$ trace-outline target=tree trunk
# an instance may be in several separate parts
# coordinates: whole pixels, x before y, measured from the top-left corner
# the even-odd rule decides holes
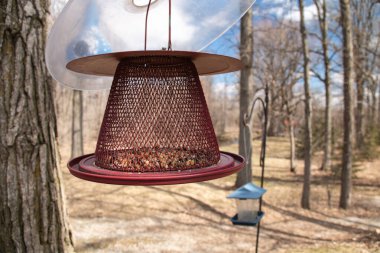
[[[377,114],[377,122],[379,126],[380,124],[380,84],[378,84],[378,96],[379,100],[378,98]]]
[[[360,74],[358,74],[356,79],[357,91],[356,122],[356,144],[358,149],[362,149],[363,148],[364,140],[364,96],[365,98],[364,91],[364,83]]]
[[[295,160],[295,144],[294,127],[292,114],[292,110],[290,109],[289,102],[289,98],[284,91],[285,87],[283,86],[281,90],[282,99],[284,100],[284,104],[286,113],[286,119],[288,123],[287,127],[288,131],[290,146],[290,172],[296,173]],[[290,93],[292,94],[291,97],[293,97],[293,92],[290,88]]]
[[[369,127],[375,127],[375,123],[377,118],[376,105],[377,107],[377,100],[376,93],[377,87],[378,86],[374,85],[370,87],[375,87],[371,89],[370,90],[370,98],[371,102],[367,105],[370,106],[369,120]]]
[[[62,183],[62,178],[59,168],[56,139],[56,121],[52,96],[52,81],[47,72],[44,55],[50,1],[3,0],[0,5],[0,134],[0,252],[26,252],[30,253],[57,252],[72,252],[72,241],[71,234],[67,221]]]
[[[371,128],[374,114],[370,111],[369,102],[367,105],[367,114],[366,111],[366,99],[368,99],[373,88],[372,83],[376,70],[376,60],[378,57],[378,52],[379,40],[373,35],[377,33],[378,22],[376,8],[376,1],[368,0],[350,0],[351,7],[351,24],[354,61],[354,68],[357,94],[357,98],[355,116],[356,121],[354,135],[353,139],[358,149],[363,150],[365,147],[366,130]]]
[[[71,158],[77,157],[83,155],[84,151],[83,150],[83,92],[78,90],[74,90],[73,92],[72,109],[72,133]]]
[[[346,209],[350,206],[351,200],[352,176],[352,144],[354,123],[353,98],[353,72],[354,68],[353,59],[353,45],[352,38],[351,15],[350,4],[349,0],[340,0],[341,21],[343,37],[343,56],[344,78],[344,138],[342,160],[341,185],[340,202],[339,207]]]
[[[290,124],[288,128],[289,129],[289,133],[290,149],[290,171],[294,173],[296,172],[295,159],[295,140],[294,131],[294,127],[291,121],[290,120]]]
[[[251,150],[251,134],[249,129],[244,130],[245,127],[243,123],[244,117],[248,112],[249,106],[249,83],[252,73],[253,49],[253,41],[252,18],[252,9],[249,9],[247,13],[243,17],[241,21],[241,39],[240,54],[242,62],[244,67],[241,71],[240,82],[240,99],[239,138],[239,154],[246,158],[246,164],[245,168],[238,173],[235,184],[236,187],[240,187],[246,183],[251,181],[252,175]]]
[[[372,100],[371,96],[370,91],[367,91],[367,93],[365,97],[366,97],[366,104],[367,104],[366,108],[367,110],[365,114],[367,117],[366,121],[367,125],[367,129],[364,130],[366,130],[365,132],[370,129],[373,115],[372,116],[371,105],[371,100]],[[366,138],[366,137],[367,136],[363,137]]]
[[[309,80],[309,51],[308,47],[307,34],[305,25],[304,14],[304,5],[303,0],[299,0],[300,18],[300,30],[302,38],[302,43],[304,59],[303,71],[304,73],[304,81],[305,103],[305,133],[304,140],[305,144],[304,167],[304,181],[301,202],[301,206],[306,209],[310,209],[310,191],[311,171],[312,149],[312,123],[311,98]]]
[[[223,100],[220,102],[222,103],[221,118],[220,130],[219,131],[220,135],[224,135],[226,130],[226,126],[227,110],[227,105],[228,101],[227,94],[228,86],[227,82],[224,83],[223,94]]]
[[[323,56],[325,72],[324,82],[325,86],[325,124],[324,129],[325,127],[324,152],[323,162],[320,170],[329,170],[331,165],[331,102],[330,79],[330,63],[328,50],[328,30],[327,11],[327,7],[326,0],[323,0],[321,13],[319,15],[320,28],[322,37],[322,42]]]

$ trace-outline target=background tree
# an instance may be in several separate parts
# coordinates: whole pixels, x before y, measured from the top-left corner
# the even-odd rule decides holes
[[[44,57],[50,1],[21,0],[17,1],[5,0],[0,3],[0,121],[0,246],[1,252],[67,252],[72,251],[72,239],[66,216],[63,190],[61,184],[62,179],[58,166],[58,160],[56,140],[56,121],[52,96],[52,81],[47,72]]]
[[[302,77],[300,73],[302,65],[299,64],[303,55],[300,53],[301,43],[298,28],[293,23],[279,20],[280,21],[266,22],[260,25],[260,28],[254,31],[255,37],[255,47],[254,62],[260,63],[253,66],[255,72],[254,77],[259,88],[270,87],[271,103],[272,124],[277,124],[284,125],[288,132],[290,147],[289,151],[290,155],[290,171],[295,172],[295,136],[296,108],[299,101],[299,96],[294,94],[294,90],[296,85]],[[279,131],[281,128],[277,126]]]
[[[378,86],[378,82],[376,82],[376,72],[378,68],[378,63],[379,39],[380,5],[372,0],[351,0],[352,10],[351,16],[352,18],[352,24],[353,42],[355,78],[357,92],[356,115],[356,129],[357,135],[356,141],[357,145],[360,150],[362,155],[369,157],[374,156],[376,149],[375,145],[377,131],[374,125],[376,118],[376,114],[377,98],[376,94]]]
[[[372,73],[375,65],[373,64],[371,54],[369,49],[372,42],[374,33],[373,24],[375,20],[373,16],[375,14],[376,2],[372,0],[351,0],[350,2],[353,6],[351,15],[353,39],[354,62],[356,87],[357,94],[356,101],[356,143],[359,149],[362,149],[364,144],[366,130],[365,129],[365,118],[366,90],[371,87],[372,80],[371,79]]]
[[[72,117],[71,146],[71,158],[77,157],[83,155],[84,152],[83,147],[83,92],[78,90],[74,90],[73,92],[72,103]]]
[[[323,77],[315,72],[313,73],[325,84],[325,111],[324,134],[324,152],[323,161],[321,166],[321,170],[329,170],[331,163],[331,138],[332,132],[331,113],[331,92],[330,69],[329,42],[328,41],[328,30],[327,9],[327,5],[326,0],[314,0],[317,11],[320,32],[321,34],[320,39],[322,46],[322,53],[324,69],[324,75]]]
[[[310,72],[309,61],[310,61],[309,54],[307,35],[305,24],[304,11],[304,5],[303,0],[299,0],[300,20],[300,29],[302,40],[302,46],[304,58],[303,68],[304,78],[305,108],[305,123],[304,142],[305,146],[304,155],[304,180],[302,194],[301,202],[301,206],[306,209],[310,209],[310,189],[311,173],[312,151],[312,114],[311,99],[309,79],[309,70]]]
[[[249,9],[247,13],[243,17],[241,20],[241,36],[240,55],[243,65],[243,69],[241,70],[240,83],[240,101],[239,116],[240,114],[239,123],[239,154],[246,158],[246,164],[245,168],[238,173],[235,184],[236,187],[240,187],[246,183],[251,181],[252,175],[252,166],[250,150],[251,150],[251,136],[250,131],[245,131],[244,129],[245,127],[243,123],[244,116],[248,113],[250,98],[249,86],[252,75],[253,51],[253,40],[252,17],[252,9]]]
[[[352,144],[354,123],[353,98],[353,85],[354,65],[353,42],[351,20],[351,15],[350,0],[340,0],[341,23],[343,36],[343,55],[344,77],[344,128],[342,166],[341,179],[340,208],[346,209],[350,206],[351,200],[352,176]]]

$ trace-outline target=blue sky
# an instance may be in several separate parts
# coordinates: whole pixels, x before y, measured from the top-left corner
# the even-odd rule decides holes
[[[254,28],[257,28],[261,20],[274,20],[279,19],[292,21],[298,24],[300,18],[299,14],[298,1],[292,0],[257,0],[253,7],[253,14],[254,18],[253,22]],[[224,54],[235,57],[239,57],[238,45],[239,41],[239,22],[219,39],[209,46],[205,51],[216,52],[214,53]],[[312,0],[305,1],[305,16],[308,32],[319,33],[319,29],[317,21],[317,10]],[[317,79],[312,77],[311,82],[311,87],[314,94],[324,94],[324,84]],[[222,83],[226,81],[233,83],[239,82],[236,75],[220,75],[214,77],[214,83]],[[332,80],[336,87],[336,93],[340,95],[341,91],[340,86],[342,77],[341,73],[332,73]],[[322,65],[318,65],[314,67],[322,76],[324,70]],[[337,1],[328,1],[331,8],[334,8],[337,12]],[[330,35],[332,43],[340,44],[340,40]],[[309,37],[310,43],[319,46],[319,41],[315,41],[313,38]],[[302,86],[303,82],[302,79],[298,85],[298,89]],[[340,58],[339,53],[334,58]]]
[[[254,14],[254,18],[253,22],[254,28],[259,28],[261,20],[285,20],[299,23],[299,17],[298,0],[257,0],[253,7]],[[205,49],[205,51],[227,55],[235,57],[239,57],[239,53],[238,48],[240,35],[239,26],[239,21],[234,26],[221,37]],[[305,15],[308,31],[319,35],[319,29],[316,16],[317,10],[312,0],[305,0]],[[341,87],[342,79],[341,68],[339,64],[341,56],[338,52],[334,58],[332,77],[333,85],[333,92],[340,96],[342,92]],[[221,84],[224,88],[224,83],[235,85],[239,82],[237,73],[214,76],[214,83]],[[313,94],[324,94],[324,84],[315,78],[312,78],[311,83]],[[335,15],[339,15],[339,2],[336,0],[327,0],[329,11]],[[57,14],[67,0],[53,0],[53,13]],[[341,43],[339,36],[339,29],[337,34],[330,33],[330,42],[334,43],[338,49]],[[309,36],[310,45],[314,49],[320,47],[320,42],[316,40],[313,36]],[[322,77],[324,73],[324,69],[322,65],[318,63],[314,68]],[[132,30],[129,26],[122,25],[122,29]],[[205,8],[204,15],[210,12],[210,8]],[[220,25],[219,19],[212,25]],[[174,49],[178,48],[178,43],[174,43]],[[196,39],[193,35],[191,42],[192,44]],[[227,3],[235,0],[223,0]],[[198,26],[202,26],[202,22],[198,21]],[[177,22],[173,22],[179,27],[182,27]],[[302,89],[302,81],[298,84]],[[112,51],[121,51],[112,48]],[[206,0],[201,3],[209,3]],[[127,47],[127,50],[134,50]],[[181,16],[182,20],[186,18]],[[137,44],[140,46],[141,42]],[[218,4],[223,2],[217,2]],[[312,56],[312,59],[316,58]],[[97,0],[92,2],[97,2]],[[129,38],[134,36],[129,36]]]

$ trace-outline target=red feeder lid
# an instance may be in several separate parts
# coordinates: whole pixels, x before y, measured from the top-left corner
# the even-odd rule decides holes
[[[66,66],[66,68],[77,73],[100,76],[114,76],[116,70],[118,65],[123,59],[135,57],[160,56],[189,58],[193,62],[199,75],[212,75],[232,72],[240,70],[243,66],[240,60],[235,58],[222,55],[199,52],[183,51],[147,50],[149,51],[129,51],[95,55],[79,58],[69,62]]]

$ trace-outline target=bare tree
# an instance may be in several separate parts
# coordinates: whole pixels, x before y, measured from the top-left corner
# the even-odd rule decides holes
[[[249,100],[250,102],[249,93],[249,85],[252,74],[253,50],[253,40],[252,17],[252,9],[249,9],[247,13],[245,14],[241,20],[241,31],[240,54],[241,59],[243,63],[243,69],[241,70],[240,83],[240,103],[239,136],[239,154],[246,158],[246,167],[238,173],[235,184],[236,187],[240,187],[246,183],[251,181],[252,173],[252,166],[250,150],[251,150],[251,138],[250,131],[245,131],[243,122],[245,114],[247,114],[249,107]]]
[[[376,6],[376,1],[370,0],[366,0],[360,1],[356,0],[352,0],[352,26],[353,34],[354,62],[357,92],[356,121],[356,126],[357,138],[356,142],[359,149],[363,149],[366,132],[366,126],[372,127],[374,120],[377,96],[376,96],[377,84],[373,78],[373,74],[376,64],[376,55],[379,45],[379,41],[375,42],[378,36],[374,36],[376,32],[373,25],[378,23],[379,19],[375,17],[379,15]],[[367,101],[367,116],[368,120],[365,120],[365,107]]]
[[[372,0],[351,0],[352,7],[352,26],[353,36],[354,62],[357,92],[356,120],[357,140],[356,142],[359,148],[363,148],[366,131],[366,123],[371,128],[375,118],[376,104],[377,99],[376,95],[377,85],[374,75],[375,70],[376,70],[380,40],[379,39],[379,33],[377,24],[380,20],[378,17],[380,14],[380,8],[378,8],[376,2]],[[366,103],[365,98],[367,95],[367,114],[368,120],[365,120],[365,107]]]
[[[344,78],[344,132],[342,166],[341,179],[340,208],[346,209],[350,206],[351,200],[352,176],[352,144],[354,124],[353,97],[353,85],[354,65],[353,40],[351,22],[351,15],[350,0],[340,0],[341,23],[343,36],[343,56]]]
[[[302,40],[302,44],[304,59],[303,71],[304,75],[304,82],[305,104],[305,132],[304,141],[305,145],[304,158],[304,179],[302,195],[301,202],[301,206],[306,209],[310,209],[310,189],[311,173],[312,151],[312,110],[310,89],[309,78],[309,74],[310,70],[309,63],[310,62],[308,44],[306,27],[305,26],[304,9],[304,5],[303,0],[299,0],[300,20],[300,29]]]
[[[72,139],[71,146],[71,158],[77,157],[83,155],[84,151],[83,150],[83,92],[78,90],[74,90],[73,92],[72,105],[72,128],[71,135]]]
[[[329,170],[331,163],[331,139],[332,135],[331,112],[331,103],[330,64],[328,33],[327,7],[326,0],[313,0],[316,7],[318,16],[319,26],[321,34],[322,53],[323,57],[324,71],[324,77],[317,75],[320,79],[325,85],[325,113],[324,136],[324,151],[323,162],[320,170]]]
[[[47,33],[48,19],[50,1],[23,0],[17,1],[5,0],[0,3],[0,134],[0,252],[72,252],[72,240],[70,231],[67,221],[61,175],[58,166],[58,159],[56,139],[56,121],[52,96],[52,80],[49,76],[45,64],[44,51]]]
[[[277,22],[261,24],[259,29],[254,32],[255,36],[255,48],[254,61],[261,64],[254,64],[255,76],[256,81],[261,88],[268,87],[271,95],[271,114],[284,123],[288,131],[290,146],[290,171],[295,172],[295,125],[295,114],[297,105],[300,97],[295,96],[293,91],[294,87],[302,77],[300,74],[300,62],[302,55],[300,52],[301,44],[298,28],[291,23],[282,21]]]

